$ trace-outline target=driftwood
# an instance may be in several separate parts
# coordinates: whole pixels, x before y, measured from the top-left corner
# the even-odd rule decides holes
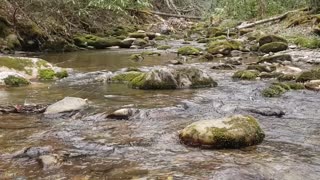
[[[239,29],[251,28],[257,25],[259,25],[274,21],[281,20],[282,20],[288,16],[288,14],[297,12],[302,11],[308,10],[308,8],[303,8],[305,9],[292,10],[294,11],[289,11],[281,15],[274,17],[266,19],[261,20],[251,23],[246,24],[242,24],[236,27],[236,29],[241,30]]]
[[[3,113],[7,114],[12,113],[30,114],[35,114],[44,113],[48,105],[18,105],[12,106],[13,105],[9,106],[0,106],[0,114]]]

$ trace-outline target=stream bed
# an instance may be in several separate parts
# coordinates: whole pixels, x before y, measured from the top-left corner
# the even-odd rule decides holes
[[[234,71],[214,70],[210,69],[215,62],[198,63],[194,61],[191,65],[200,68],[205,71],[219,83],[218,87],[201,89],[161,91],[147,91],[132,89],[122,84],[95,83],[70,86],[62,86],[57,83],[40,83],[28,87],[0,89],[0,102],[5,104],[38,103],[49,104],[68,96],[87,98],[93,108],[84,114],[76,114],[71,116],[47,119],[39,115],[24,116],[12,114],[0,115],[0,179],[136,179],[211,179],[232,180],[275,179],[298,180],[303,179],[318,180],[320,176],[320,96],[318,92],[305,90],[297,91],[291,91],[278,98],[266,98],[261,96],[261,91],[270,84],[273,80],[247,81],[233,81],[231,77]],[[213,119],[228,116],[235,114],[248,114],[257,118],[266,134],[266,137],[262,144],[246,148],[230,150],[212,150],[187,147],[179,142],[178,131],[196,120]],[[103,50],[105,51],[85,51],[72,53],[40,55],[40,57],[58,66],[72,68],[77,72],[86,73],[96,71],[114,71],[127,67],[136,67],[162,65],[166,65],[169,60],[176,58],[176,54],[166,53],[161,56],[153,56],[145,58],[142,62],[134,62],[128,58],[134,51]],[[8,155],[28,147],[37,147],[58,157],[60,165],[53,167],[47,167],[40,164],[36,158],[26,157],[7,158]],[[128,121],[111,120],[106,118],[106,114],[122,107],[131,107],[138,108],[140,112]],[[286,114],[282,117],[268,116],[253,113],[251,109],[265,109],[276,112],[280,110]]]

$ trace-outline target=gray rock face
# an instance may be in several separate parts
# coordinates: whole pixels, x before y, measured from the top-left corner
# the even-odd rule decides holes
[[[47,108],[44,114],[46,115],[63,113],[66,112],[76,111],[81,110],[87,107],[88,107],[88,101],[85,99],[73,97],[66,97],[66,98],[51,105]]]
[[[237,115],[231,117],[209,120],[204,120],[193,123],[185,128],[180,132],[179,136],[182,142],[188,145],[193,146],[198,146],[206,148],[237,148],[249,146],[258,144],[262,142],[265,136],[256,119],[250,116]]]

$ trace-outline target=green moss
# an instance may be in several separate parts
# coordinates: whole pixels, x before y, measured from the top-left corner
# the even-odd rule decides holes
[[[8,77],[4,79],[5,84],[8,86],[16,87],[28,85],[30,84],[30,82],[24,78],[20,77],[12,76],[8,76]]]
[[[317,80],[320,79],[320,67],[319,69],[315,69],[308,71],[304,72],[298,77],[296,81],[299,82],[304,82],[313,80]]]
[[[134,42],[135,45],[140,46],[144,46],[148,44],[148,43],[149,42],[144,39],[136,39]]]
[[[189,46],[185,46],[178,49],[178,54],[183,55],[188,55],[186,56],[191,55],[199,55],[200,53],[199,49]]]
[[[300,83],[290,82],[286,82],[288,83],[274,83],[269,87],[265,89],[262,91],[262,95],[266,97],[278,97],[285,93],[286,92],[290,90],[298,90],[305,89],[304,85]]]
[[[320,48],[320,39],[317,37],[298,37],[294,39],[294,43],[302,47],[311,49],[315,49]]]
[[[210,42],[208,45],[208,53],[213,54],[218,54],[229,55],[232,50],[241,50],[243,46],[244,45],[240,42],[235,40],[220,40],[218,41]]]
[[[154,89],[159,90],[172,89],[176,89],[176,85],[172,82],[169,80],[165,81],[167,80],[161,81],[155,80],[155,75],[159,73],[158,72],[156,69],[154,72],[151,72],[147,74],[143,73],[133,79],[129,84],[132,88],[144,89],[145,90],[150,90]],[[147,79],[148,76],[148,81]]]
[[[129,33],[129,37],[132,38],[141,38],[142,39],[146,37],[148,35],[146,33],[142,33],[137,32],[133,33]]]
[[[158,47],[157,46],[157,50],[167,50],[172,48],[172,46],[168,45],[163,45]]]
[[[136,78],[137,77],[145,73],[138,72],[132,71],[130,72],[119,74],[115,76],[111,79],[111,81],[116,82],[129,82]]]
[[[2,66],[19,71],[23,71],[27,73],[27,74],[31,73],[25,68],[29,67],[32,67],[33,65],[33,61],[29,59],[23,58],[17,58],[5,56],[6,57],[0,57],[0,67]]]
[[[155,37],[155,40],[158,41],[166,40],[168,38],[166,36],[162,35],[160,36]]]
[[[91,43],[93,44],[89,44],[91,45],[97,49],[102,49],[113,46],[120,46],[121,42],[121,40],[114,38],[110,37],[112,38],[99,38],[95,41]]]
[[[68,77],[69,76],[67,71],[65,70],[55,73],[55,75],[58,79],[62,79]]]
[[[277,52],[286,50],[288,48],[288,44],[281,42],[273,42],[271,43],[265,44],[259,48],[259,52],[260,51],[264,53]]]
[[[39,70],[38,74],[38,78],[42,80],[52,80],[54,79],[56,72],[55,74],[54,70],[50,69],[42,69],[40,70]]]
[[[50,67],[48,62],[44,60],[40,59],[36,62],[36,66],[39,68],[45,67],[46,68]]]
[[[130,86],[134,88],[138,88],[143,86],[145,82],[145,77],[146,75],[147,74],[143,73],[141,74],[130,81]]]
[[[241,71],[237,71],[232,77],[234,79],[250,80],[254,80],[258,77],[259,73],[258,71],[252,70],[239,70]]]

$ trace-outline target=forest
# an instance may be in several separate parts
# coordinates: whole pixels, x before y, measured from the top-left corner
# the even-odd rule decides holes
[[[0,179],[18,179],[125,180],[186,180],[208,179],[221,180],[267,180],[271,179],[292,180],[318,180],[320,176],[320,25],[320,0],[0,0]]]

